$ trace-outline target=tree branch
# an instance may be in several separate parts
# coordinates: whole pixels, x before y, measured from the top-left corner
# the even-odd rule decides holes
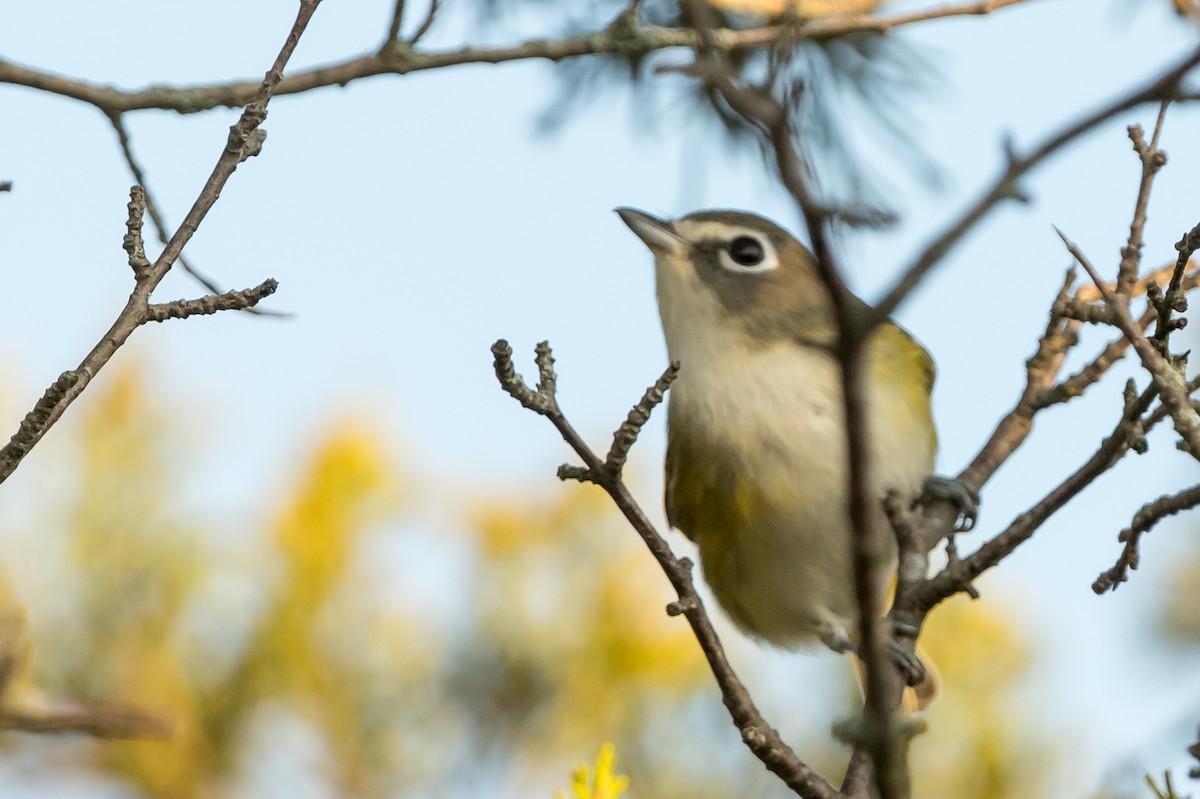
[[[168,319],[180,319],[195,315],[208,315],[227,310],[245,310],[253,307],[264,298],[271,295],[277,290],[278,284],[274,279],[268,279],[257,286],[239,291],[233,290],[192,300],[177,300],[169,303],[149,304],[147,311],[147,321],[162,322]]]
[[[1017,183],[1022,177],[1066,145],[1120,113],[1147,102],[1162,102],[1176,97],[1181,81],[1200,61],[1200,47],[1177,64],[1145,85],[1102,107],[1055,134],[1022,157],[1009,150],[1006,168],[997,180],[941,234],[922,251],[875,307],[874,314],[876,320],[881,321],[891,315],[908,295],[962,238],[994,208],[1004,200],[1023,198]]]
[[[588,33],[557,40],[534,39],[511,47],[483,48],[467,47],[445,52],[417,53],[410,48],[385,46],[381,51],[296,73],[281,81],[274,93],[281,95],[300,93],[323,87],[340,86],[375,75],[398,75],[465,64],[494,64],[531,59],[555,61],[590,55],[644,55],[669,48],[694,48],[698,43],[696,31],[686,28],[665,28],[642,25],[622,15],[614,25]],[[183,87],[157,85],[130,91],[74,79],[0,60],[0,83],[20,85],[80,100],[111,114],[150,109],[172,110],[185,115],[220,107],[242,107],[255,96],[258,84],[244,81]],[[722,49],[731,51],[757,49],[807,38],[825,38],[865,32],[884,33],[906,25],[958,16],[986,14],[1025,0],[989,0],[957,4],[902,15],[833,17],[745,30],[723,29],[713,31]],[[418,40],[432,23],[436,1],[413,39]]]
[[[1143,235],[1149,199],[1154,177],[1166,162],[1166,153],[1157,149],[1170,100],[1165,98],[1161,104],[1151,141],[1148,145],[1144,139],[1142,126],[1132,124],[1127,130],[1134,149],[1138,155],[1142,168],[1142,175],[1127,243],[1122,252],[1122,259],[1119,266],[1116,293],[1127,295],[1140,270],[1142,248],[1144,244]]]
[[[1176,429],[1186,450],[1200,460],[1200,417],[1191,405],[1186,383],[1180,368],[1169,355],[1165,355],[1165,337],[1170,328],[1170,313],[1173,307],[1163,298],[1159,307],[1167,309],[1159,315],[1159,329],[1154,337],[1158,340],[1160,331],[1163,337],[1158,347],[1145,336],[1130,315],[1128,308],[1128,298],[1115,294],[1107,285],[1079,247],[1055,228],[1068,250],[1094,281],[1113,313],[1115,326],[1121,331],[1140,358],[1144,367],[1150,375],[1172,417]],[[1173,296],[1180,302],[1186,302],[1179,290],[1183,269],[1195,246],[1184,254],[1192,235],[1188,234],[1180,244],[1180,263],[1175,272],[1179,279],[1173,278],[1167,296]],[[1193,230],[1195,240],[1200,244],[1200,225]]]
[[[1139,548],[1141,536],[1149,531],[1165,518],[1200,505],[1200,486],[1195,486],[1175,494],[1163,496],[1142,506],[1135,514],[1129,527],[1122,530],[1118,537],[1119,541],[1124,543],[1123,550],[1115,565],[1104,572],[1097,578],[1092,587],[1096,594],[1100,594],[1116,589],[1122,583],[1128,581],[1128,570],[1137,570],[1140,561]]]
[[[149,214],[159,242],[164,245],[168,242],[170,235],[168,226],[150,189],[144,169],[134,154],[132,142],[120,114],[107,114],[117,135],[120,148],[136,184],[142,193],[145,209]],[[212,294],[222,294],[225,290],[211,278],[204,274],[181,252],[177,260],[177,264]],[[291,315],[284,312],[249,307],[244,309],[249,314],[285,317]]]
[[[406,5],[405,0],[395,0],[394,8],[392,14],[386,41],[387,45],[393,44],[398,41]]]
[[[1123,414],[1112,432],[1089,459],[1030,509],[1019,516],[1002,532],[987,541],[969,556],[949,565],[914,592],[907,606],[926,613],[942,601],[961,591],[966,592],[980,574],[996,565],[1032,536],[1042,524],[1103,473],[1114,466],[1127,451],[1140,439],[1143,429],[1141,420],[1156,395],[1156,388],[1152,386],[1136,397],[1127,395]]]
[[[0,612],[0,730],[42,734],[51,733],[81,733],[105,739],[146,738],[166,738],[172,727],[163,717],[130,705],[110,702],[68,700],[37,693],[35,697],[14,695],[14,679],[28,668],[30,647],[25,637],[25,621],[23,612],[10,608]]]
[[[149,297],[166,275],[217,199],[231,175],[242,162],[260,151],[266,133],[259,128],[267,115],[267,105],[283,77],[283,70],[321,0],[300,0],[297,17],[276,59],[238,120],[231,128],[222,153],[184,221],[169,240],[156,261],[147,267],[134,254],[145,250],[140,235],[140,216],[145,207],[145,192],[136,186],[131,192],[130,219],[125,245],[137,276],[134,290],[114,323],[75,370],[63,373],[37,403],[8,444],[0,452],[0,483],[8,478],[29,451],[58,419],[137,328],[151,319]]]
[[[0,729],[39,734],[80,733],[103,739],[164,739],[170,736],[172,728],[169,722],[160,717],[131,706],[108,702],[74,702],[56,701],[52,707],[34,712],[0,708]]]

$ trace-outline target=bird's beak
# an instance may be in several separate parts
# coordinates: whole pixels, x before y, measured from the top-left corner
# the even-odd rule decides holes
[[[656,254],[676,254],[682,251],[684,243],[670,222],[632,208],[622,207],[614,209],[626,225]]]

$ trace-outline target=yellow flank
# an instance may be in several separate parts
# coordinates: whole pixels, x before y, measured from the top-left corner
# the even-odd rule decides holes
[[[870,344],[868,385],[884,386],[900,405],[893,410],[874,414],[875,421],[886,419],[894,425],[905,424],[906,430],[928,429],[930,453],[936,452],[937,442],[930,400],[936,374],[935,366],[929,353],[900,327],[891,323],[886,323],[879,328]],[[921,379],[912,379],[918,374]]]
[[[679,427],[672,429],[666,458],[668,474],[666,505],[670,523],[695,541],[704,536],[705,532],[737,529],[750,522],[756,511],[763,509],[755,475],[741,475],[733,458],[726,456],[718,442],[705,440]]]
[[[761,522],[769,519],[773,515],[755,476],[734,478],[725,486],[711,486],[698,506],[692,507],[703,512],[697,514],[691,528],[696,539],[702,540],[706,556],[722,560],[729,545],[735,543],[729,535],[729,531],[756,527]]]

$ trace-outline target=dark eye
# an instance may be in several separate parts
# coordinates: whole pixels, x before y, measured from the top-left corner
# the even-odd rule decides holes
[[[739,236],[731,241],[728,249],[730,256],[735,263],[744,266],[755,266],[761,263],[765,256],[764,248],[760,241],[750,236]]]

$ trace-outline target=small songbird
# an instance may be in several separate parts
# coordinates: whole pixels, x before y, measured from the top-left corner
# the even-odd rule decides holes
[[[616,212],[655,255],[658,303],[669,356],[682,366],[669,394],[665,500],[669,523],[697,544],[704,574],[717,600],[738,627],[755,637],[785,648],[803,648],[819,641],[839,653],[855,650],[857,617],[852,568],[852,531],[847,509],[847,457],[840,370],[832,350],[837,334],[831,300],[809,251],[783,228],[759,216],[735,211],[702,211],[670,222],[627,207]],[[929,354],[898,325],[886,321],[872,334],[865,351],[873,494],[881,499],[890,491],[915,500],[932,471],[937,441],[929,402],[935,371]],[[895,547],[889,534],[889,550],[881,556],[894,563]],[[934,687],[916,691],[923,707]],[[889,529],[880,503],[877,524]]]

